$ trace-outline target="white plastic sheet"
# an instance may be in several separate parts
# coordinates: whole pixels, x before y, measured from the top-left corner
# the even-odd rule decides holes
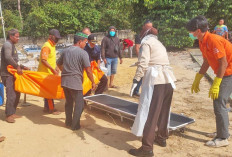
[[[108,72],[108,70],[105,66],[104,62],[101,62],[100,64],[100,68],[105,74],[105,76]]]
[[[171,70],[171,67],[158,65],[158,66],[149,67],[146,72],[144,77],[143,78],[142,91],[140,97],[139,103],[138,110],[131,132],[137,136],[142,136],[143,134],[144,127],[147,120],[148,115],[149,111],[150,105],[152,98],[154,87],[154,81],[155,79],[158,75],[158,68],[162,67],[163,70],[165,74],[168,79],[169,83],[171,83],[172,87],[175,89],[176,87],[168,72],[166,71]]]

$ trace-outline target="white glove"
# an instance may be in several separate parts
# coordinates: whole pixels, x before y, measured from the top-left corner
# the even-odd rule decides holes
[[[132,98],[134,91],[134,90],[137,86],[138,83],[133,83],[131,88],[130,95]]]

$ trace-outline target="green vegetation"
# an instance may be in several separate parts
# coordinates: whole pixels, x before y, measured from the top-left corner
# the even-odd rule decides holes
[[[228,25],[229,29],[232,28],[232,1],[226,0],[221,0],[217,1],[211,0],[136,0],[68,0],[21,0],[19,1],[5,0],[2,2],[3,14],[5,22],[6,31],[12,28],[17,28],[25,36],[29,36],[35,39],[39,37],[46,36],[49,29],[56,28],[60,31],[63,36],[74,33],[81,30],[84,27],[90,27],[92,31],[106,31],[110,25],[114,25],[119,29],[131,29],[137,32],[139,32],[143,23],[147,18],[153,21],[154,25],[159,31],[159,39],[168,47],[172,47],[181,48],[191,46],[192,42],[188,35],[188,33],[185,29],[185,25],[188,20],[198,15],[204,15],[209,19],[211,31],[217,23],[219,18],[224,18],[227,25]],[[0,27],[0,35],[2,38],[2,30]]]

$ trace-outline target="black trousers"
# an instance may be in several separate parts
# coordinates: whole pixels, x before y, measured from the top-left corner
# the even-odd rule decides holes
[[[16,91],[15,90],[15,85],[14,83],[15,79],[13,75],[9,75],[11,76],[2,76],[1,78],[3,83],[6,88],[6,107],[5,112],[6,116],[10,116],[16,113],[16,109],[18,105],[20,98],[20,93]]]
[[[155,138],[157,137],[163,139],[167,139],[168,137],[168,124],[170,108],[173,94],[173,89],[171,85],[172,84],[161,84],[159,85],[155,85],[154,87],[153,96],[150,105],[148,117],[146,122],[145,125],[143,133],[142,144],[143,149],[149,151],[153,150],[153,145]],[[157,126],[158,128],[157,136],[155,137],[155,133]]]
[[[107,75],[103,75],[101,79],[100,78],[100,82],[95,92],[95,94],[102,94],[104,91],[107,85],[108,80],[106,76]]]
[[[100,80],[100,84],[99,82],[97,89],[95,90],[95,94],[102,94],[104,91],[107,85],[108,81],[107,76],[106,78],[106,74],[105,76],[104,74]],[[91,94],[91,90],[90,90],[83,96],[87,96]]]
[[[72,131],[73,130],[76,130],[80,128],[80,119],[84,106],[83,91],[81,90],[75,90],[68,88],[64,87],[64,93],[66,98],[65,107],[65,112],[66,118],[65,122],[66,126],[71,126]],[[75,103],[75,106],[72,105]]]

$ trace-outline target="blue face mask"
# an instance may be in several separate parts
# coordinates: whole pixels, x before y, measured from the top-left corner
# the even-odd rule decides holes
[[[189,37],[193,40],[199,39],[196,37],[192,35],[194,34],[191,33],[189,33]]]
[[[117,32],[111,31],[109,33],[111,37],[114,37],[116,33]]]

